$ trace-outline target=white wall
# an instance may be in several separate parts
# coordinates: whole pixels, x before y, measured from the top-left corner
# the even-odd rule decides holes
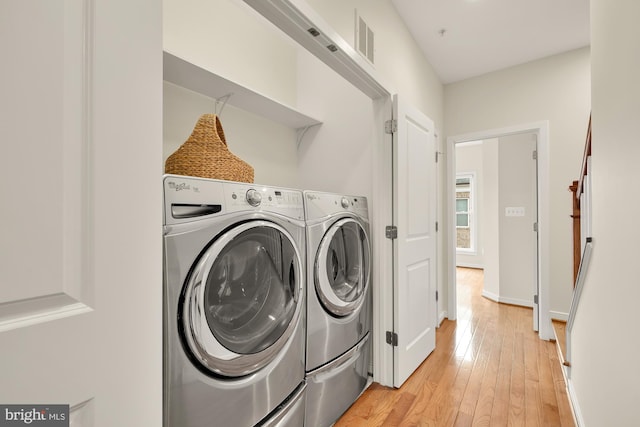
[[[373,101],[315,57],[305,52],[301,52],[298,61],[299,98],[298,106],[323,121],[322,125],[309,129],[302,139],[298,152],[298,161],[301,187],[307,189],[364,196],[369,199],[369,204],[373,202],[373,143],[376,139],[374,132],[380,129],[374,122],[374,110]]]
[[[640,234],[638,228],[628,228],[621,224],[621,203],[624,199],[625,211],[634,212],[640,205],[637,198],[628,198],[629,183],[636,179],[640,154],[640,144],[638,140],[638,118],[640,114],[640,57],[637,53],[637,42],[640,38],[640,28],[637,24],[637,18],[640,14],[640,3],[634,0],[612,2],[608,0],[591,0],[592,86],[593,111],[592,180],[593,208],[592,225],[594,249],[572,335],[571,386],[584,426],[625,426],[640,425],[640,413],[637,408],[640,397],[640,366],[638,362],[640,343],[638,339],[638,302],[640,298],[640,288],[638,284],[638,245]]]
[[[220,118],[229,150],[234,154],[250,164],[255,169],[254,181],[261,184],[296,188],[300,186],[298,171],[296,137],[296,130],[227,104],[222,111]],[[206,113],[213,113],[214,99],[183,88],[168,82],[164,82],[163,113],[163,161],[184,143],[191,133],[199,117]]]
[[[550,301],[551,311],[568,312],[570,304],[572,284],[572,240],[570,195],[567,188],[578,176],[590,109],[590,53],[587,47],[445,86],[445,128],[447,136],[453,136],[532,123],[548,119],[550,126],[550,190],[549,201],[551,208],[550,241],[550,286],[551,290]]]
[[[473,173],[474,177],[474,192],[472,195],[473,205],[476,210],[472,213],[475,217],[475,240],[473,245],[475,253],[458,252],[456,256],[456,262],[458,266],[463,266],[475,268],[484,268],[484,229],[483,231],[484,210],[482,204],[484,199],[483,195],[484,191],[483,166],[483,143],[474,143],[470,145],[464,144],[456,144],[456,173]]]
[[[162,235],[162,191],[160,161],[162,156],[161,139],[162,102],[161,5],[155,0],[132,2],[124,0],[101,0],[93,2],[96,33],[92,53],[92,85],[89,136],[86,171],[91,218],[87,218],[81,228],[87,228],[86,249],[89,255],[87,268],[92,272],[87,278],[93,287],[98,327],[95,331],[97,359],[83,361],[92,367],[98,392],[94,401],[95,415],[77,422],[98,427],[119,426],[160,425],[162,416]],[[69,383],[74,384],[73,373],[69,374]]]

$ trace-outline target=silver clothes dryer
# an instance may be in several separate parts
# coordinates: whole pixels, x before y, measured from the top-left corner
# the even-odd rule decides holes
[[[306,370],[307,388],[306,425],[315,427],[330,426],[352,404],[366,387],[370,356],[371,316],[372,308],[370,279],[371,269],[371,250],[367,201],[365,197],[346,196],[328,193],[305,191],[305,215],[307,227],[307,338]]]
[[[305,398],[304,363],[305,230],[302,192],[294,190],[171,175],[165,175],[164,180],[164,272],[163,318],[164,331],[163,378],[164,427],[256,426],[300,427],[303,423]]]

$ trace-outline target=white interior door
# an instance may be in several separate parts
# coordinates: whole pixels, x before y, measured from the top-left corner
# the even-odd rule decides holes
[[[397,337],[397,344],[394,348],[394,386],[399,388],[435,348],[436,310],[436,167],[434,125],[432,121],[419,111],[400,102],[395,94],[394,99],[394,116],[397,121],[397,129],[393,135],[394,215],[394,224],[397,228],[397,237],[394,252],[395,257],[394,280],[394,331]]]
[[[0,83],[0,135],[3,163],[0,169],[0,222],[3,228],[0,246],[0,399],[1,405],[22,404],[25,412],[36,410],[40,416],[65,417],[72,426],[161,425],[161,324],[161,185],[160,176],[162,128],[161,73],[161,4],[144,1],[137,4],[120,0],[10,0],[0,2],[0,49],[3,53]],[[70,405],[67,414],[35,407],[54,404]],[[0,424],[13,417],[0,410]]]
[[[0,369],[3,385],[0,390],[1,403],[42,404],[70,404],[75,418],[92,411],[91,403],[96,391],[91,381],[93,368],[86,361],[96,358],[94,296],[88,278],[89,262],[85,238],[86,204],[81,160],[85,154],[85,124],[83,114],[87,99],[83,83],[87,81],[88,64],[84,61],[83,34],[87,16],[82,1],[2,2],[0,9],[2,51],[9,54],[3,63],[2,140],[6,141],[4,157],[13,159],[2,168],[3,182],[15,182],[21,185],[2,186],[2,205],[13,209],[2,209],[1,222],[6,226],[1,240],[0,275],[0,347],[4,349]]]
[[[498,150],[496,154],[498,177],[497,197],[498,201],[498,234],[499,247],[496,254],[499,271],[498,301],[513,304],[533,307],[533,329],[538,331],[538,305],[535,301],[538,294],[538,286],[537,201],[536,174],[536,134],[531,133],[500,136],[497,144]],[[485,256],[490,251],[485,247]]]
[[[537,159],[538,155],[537,138],[537,134],[532,135],[532,149],[535,154],[533,157],[533,167],[531,168],[532,184],[532,209],[534,226],[533,247],[533,252],[532,257],[530,257],[534,274],[533,287],[534,294],[533,309],[533,331],[539,331],[540,318],[539,303],[540,285],[539,262],[539,250],[538,227],[538,163]]]

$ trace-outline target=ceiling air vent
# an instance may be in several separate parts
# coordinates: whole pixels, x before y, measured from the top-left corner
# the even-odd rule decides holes
[[[374,33],[364,19],[360,16],[356,10],[355,14],[356,18],[356,29],[355,33],[356,37],[356,50],[372,64],[374,64]]]

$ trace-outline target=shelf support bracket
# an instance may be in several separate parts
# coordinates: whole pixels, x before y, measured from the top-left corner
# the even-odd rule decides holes
[[[297,148],[299,148],[302,141],[305,135],[310,128],[317,126],[318,126],[322,123],[317,123],[319,124],[309,125],[298,129],[297,136]]]
[[[221,116],[223,110],[227,103],[229,99],[233,94],[234,93],[229,93],[219,98],[215,98],[215,102],[214,111],[216,115]],[[220,107],[219,112],[218,109],[219,105]]]

